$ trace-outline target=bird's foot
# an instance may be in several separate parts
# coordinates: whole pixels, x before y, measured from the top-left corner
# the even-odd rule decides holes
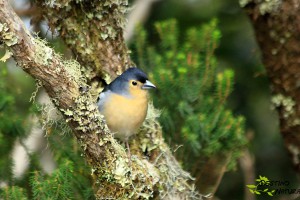
[[[130,167],[131,165],[131,154],[129,145],[128,141],[124,142],[126,143],[127,153],[128,158]]]

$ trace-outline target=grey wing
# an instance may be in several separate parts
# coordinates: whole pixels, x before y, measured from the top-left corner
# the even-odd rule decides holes
[[[102,112],[104,108],[104,105],[108,99],[111,93],[111,92],[110,90],[106,90],[102,92],[101,92],[99,96],[99,99],[97,103],[99,111]]]

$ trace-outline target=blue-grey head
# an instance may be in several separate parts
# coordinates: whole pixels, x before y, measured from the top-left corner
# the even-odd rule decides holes
[[[147,75],[141,70],[137,68],[129,68],[118,77],[105,88],[104,91],[108,90],[114,93],[125,96],[129,96],[128,97],[137,95],[140,93],[146,92],[146,90],[157,88],[154,84],[149,81]]]

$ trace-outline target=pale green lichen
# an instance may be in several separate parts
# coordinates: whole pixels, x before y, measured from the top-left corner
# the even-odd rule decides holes
[[[193,181],[194,179],[190,174],[186,172],[181,169],[179,164],[174,157],[173,158],[169,149],[165,144],[161,134],[161,128],[157,120],[160,115],[160,111],[155,109],[152,103],[150,102],[148,107],[148,111],[146,119],[142,127],[141,132],[138,136],[140,141],[140,148],[144,153],[147,149],[147,153],[151,152],[156,151],[160,152],[155,161],[147,166],[149,172],[154,179],[161,180],[157,182],[158,191],[158,195],[160,199],[201,199],[202,195],[198,193],[193,185],[187,184],[188,181]],[[185,191],[189,191],[187,197]]]
[[[70,132],[70,129],[66,123],[62,120],[62,116],[57,110],[54,106],[50,99],[46,98],[42,100],[40,98],[39,101],[40,104],[37,104],[38,111],[41,113],[39,120],[42,126],[41,128],[45,131],[46,136],[50,135],[53,128],[59,128],[61,136],[62,135],[63,135]]]
[[[287,30],[284,34],[285,39],[286,38],[289,38],[293,35],[289,32]]]
[[[10,57],[14,54],[12,52],[7,49],[6,50],[6,51],[2,58],[0,60],[1,62],[5,62],[10,58],[12,58]]]
[[[299,118],[295,118],[293,121],[292,125],[297,126],[295,125],[300,125],[300,119]]]
[[[37,37],[35,38],[31,37],[33,38],[33,41],[32,41],[35,45],[35,53],[36,53],[34,57],[36,63],[43,65],[48,65],[50,61],[52,61],[53,56],[54,52],[53,49],[47,46],[47,41],[45,40],[43,40]]]
[[[42,82],[40,80],[36,79],[36,88],[34,92],[32,94],[30,98],[30,102],[34,103],[35,101],[36,96],[39,90],[42,86]]]
[[[280,38],[279,42],[282,44],[284,44],[286,41],[286,39],[284,38]]]
[[[159,147],[162,142],[161,138],[153,137],[152,138],[151,134],[156,133],[158,128],[160,129],[160,127],[157,122],[157,120],[159,117],[161,113],[160,111],[154,108],[153,102],[149,102],[148,107],[147,115],[142,127],[142,131],[146,137],[142,137],[140,145],[141,150],[144,152],[147,150],[149,152]]]
[[[99,51],[99,49],[107,49],[110,44],[111,47],[112,41],[125,47],[120,49],[119,45],[113,45],[115,50],[113,50],[116,54],[120,55],[120,62],[125,63],[129,63],[130,61],[127,55],[126,48],[123,42],[122,32],[127,22],[125,16],[128,11],[128,0],[123,0],[92,1],[76,0],[44,0],[42,1],[36,1],[37,5],[42,7],[44,16],[55,29],[62,33],[62,37],[65,42],[75,53],[80,58],[80,62],[84,67],[93,71],[92,76],[93,77],[87,76],[87,78],[93,78],[97,76],[102,78],[107,71],[102,69],[107,69],[106,67],[109,51]],[[106,60],[102,58],[106,56]],[[103,42],[104,40],[109,42]]]
[[[100,33],[101,38],[104,40],[106,40],[107,39],[109,35],[106,33]]]
[[[169,150],[163,149],[160,150],[164,153],[160,153],[162,154],[157,158],[157,166],[160,172],[160,178],[165,181],[158,182],[160,186],[159,195],[161,199],[167,195],[170,195],[168,199],[202,199],[202,195],[197,192],[194,185],[193,184],[189,184],[186,182],[195,180],[194,178],[190,176],[190,174],[182,170],[179,165],[175,158],[167,156]],[[190,191],[186,194],[185,193],[186,191]]]
[[[277,55],[278,54],[278,50],[276,49],[272,49],[271,52],[272,55]]]
[[[282,2],[282,0],[263,0],[259,5],[259,10],[261,15],[265,15],[264,14],[275,12],[278,9]]]
[[[252,0],[239,0],[239,3],[241,7],[245,7],[248,3],[252,2]]]
[[[83,72],[83,68],[81,66],[76,60],[72,59],[70,60],[63,60],[63,64],[64,68],[68,73],[67,72],[67,77],[74,81],[79,85],[82,87],[88,87],[86,83],[86,78],[84,73],[81,72]],[[60,69],[58,67],[57,69],[57,73],[60,73]]]
[[[282,107],[283,111],[282,115],[284,119],[286,119],[288,123],[288,125],[292,126],[299,125],[300,123],[300,119],[296,117],[295,108],[296,103],[295,102],[291,97],[285,96],[281,94],[276,94],[278,95],[274,95],[271,99],[272,104],[273,103],[272,109],[279,108],[277,107]]]
[[[286,147],[290,150],[288,151],[291,152],[294,165],[295,164],[299,164],[300,162],[299,158],[300,152],[298,146],[292,145],[294,144],[290,144]]]
[[[281,94],[277,94],[272,97],[271,101],[276,108],[282,106],[284,110],[283,116],[286,120],[287,119],[292,115],[293,115],[295,111],[294,112],[294,107],[296,104],[291,97],[285,96]]]
[[[92,167],[91,171],[91,175],[93,175],[96,170],[97,169],[93,169]]]
[[[44,5],[48,6],[52,8],[58,7],[61,8],[65,7],[69,7],[70,1],[73,1],[71,0],[66,0],[62,1],[56,0],[45,0],[44,3]]]
[[[103,78],[104,79],[107,84],[108,82],[108,84],[112,82],[112,79],[110,75],[109,74],[105,74]]]
[[[128,173],[129,171],[130,173],[130,169],[126,160],[120,157],[116,160],[116,167],[114,171],[113,170],[114,177],[119,184],[123,187],[127,184],[131,183],[131,181],[129,179],[125,178]]]
[[[7,24],[5,23],[0,23],[0,33],[1,39],[4,43],[5,45],[10,46],[17,44],[18,40],[18,37],[13,33],[9,31],[9,28]]]
[[[241,7],[245,7],[247,5],[252,2],[258,4],[259,11],[261,15],[268,14],[266,13],[271,13],[277,11],[282,2],[282,0],[239,0],[239,3]]]
[[[72,111],[69,109],[68,109],[64,111],[63,109],[63,111],[66,116],[72,116],[73,115],[73,111]],[[67,120],[67,122],[68,122],[68,121]]]
[[[296,111],[294,111],[294,107],[296,104],[294,100],[291,97],[285,96],[281,94],[276,94],[278,95],[274,95],[271,100],[275,108],[282,106],[284,111],[283,116],[286,120],[287,119]]]
[[[71,82],[76,82],[78,86],[84,87],[88,87],[86,84],[86,78],[82,72],[82,69],[80,64],[75,60],[63,60],[59,54],[55,54],[54,50],[50,47],[47,46],[47,41],[41,39],[37,37],[36,38],[32,38],[32,41],[35,45],[35,50],[34,61],[40,65],[45,66],[46,71],[48,66],[51,66],[52,62],[56,62],[57,61],[61,63],[62,63],[62,65],[58,65],[53,69],[57,76],[61,76],[61,74],[64,74],[64,78],[60,81],[65,81],[66,83]],[[60,87],[56,88],[53,88],[58,96],[63,92],[64,92],[64,88],[58,88]]]
[[[83,5],[81,0],[73,1],[49,0],[45,0],[43,5],[51,9],[51,11],[57,12],[57,9],[61,10],[60,13],[64,14],[64,12],[68,12],[71,7],[76,9],[77,8],[83,11],[83,17],[77,18],[78,20],[73,21],[70,23],[70,18],[64,20],[69,20],[65,25],[69,26],[68,29],[73,31],[73,30],[77,32],[78,28],[77,28],[81,20],[80,32],[84,32],[83,29],[90,29],[84,26],[86,25],[89,26],[89,24],[95,22],[91,22],[94,18],[98,19],[97,25],[100,31],[101,37],[104,41],[108,37],[114,39],[119,31],[123,30],[127,24],[125,16],[129,9],[127,0],[114,0],[100,1],[95,4],[94,3]],[[85,36],[83,33],[80,37],[84,38]],[[53,21],[58,21],[53,18],[51,14]],[[108,21],[110,21],[111,26],[109,26]],[[56,27],[59,29],[62,27]]]

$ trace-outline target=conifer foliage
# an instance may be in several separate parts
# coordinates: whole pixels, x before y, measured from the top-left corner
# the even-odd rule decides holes
[[[183,38],[179,38],[179,32],[176,20],[168,20],[154,24],[160,40],[160,45],[157,47],[148,47],[146,39],[147,37],[146,33],[141,27],[138,31],[135,43],[137,65],[150,71],[150,78],[158,86],[158,90],[153,99],[155,107],[162,109],[162,114],[160,118],[164,131],[166,140],[171,142],[173,145],[184,145],[177,150],[178,157],[187,169],[202,168],[194,165],[205,165],[205,159],[218,154],[226,152],[233,152],[233,162],[237,152],[246,144],[244,133],[244,118],[241,116],[235,117],[232,113],[226,106],[226,102],[232,90],[233,85],[234,73],[231,69],[227,69],[222,72],[218,72],[216,59],[214,52],[218,46],[221,34],[217,27],[217,20],[214,20],[198,28],[192,28],[187,31]]]
[[[19,141],[23,146],[22,141],[28,136],[27,134],[30,129],[30,123],[28,123],[28,116],[32,114],[39,116],[43,119],[41,111],[45,109],[39,105],[34,105],[28,115],[21,115],[17,110],[15,103],[15,99],[10,86],[6,66],[0,67],[0,147],[1,151],[0,158],[0,181],[1,185],[0,192],[0,199],[7,200],[46,199],[57,199],[61,200],[68,199],[94,199],[93,192],[91,186],[91,174],[90,169],[80,154],[80,148],[77,142],[72,136],[66,126],[64,120],[54,121],[44,127],[47,129],[47,139],[49,143],[44,149],[49,148],[53,151],[54,159],[57,165],[57,169],[52,174],[48,175],[43,171],[38,160],[39,152],[32,152],[28,151],[30,165],[28,171],[20,178],[16,179],[12,172],[13,164],[11,154],[15,142]],[[44,120],[40,123],[46,123]]]
[[[15,99],[9,87],[9,80],[7,74],[7,70],[4,66],[0,65],[0,147],[1,151],[0,156],[0,180],[7,183],[11,183],[13,182],[11,170],[12,160],[10,156],[9,156],[12,150],[16,138],[23,138],[25,135],[22,119],[18,115],[16,111],[15,103]]]

